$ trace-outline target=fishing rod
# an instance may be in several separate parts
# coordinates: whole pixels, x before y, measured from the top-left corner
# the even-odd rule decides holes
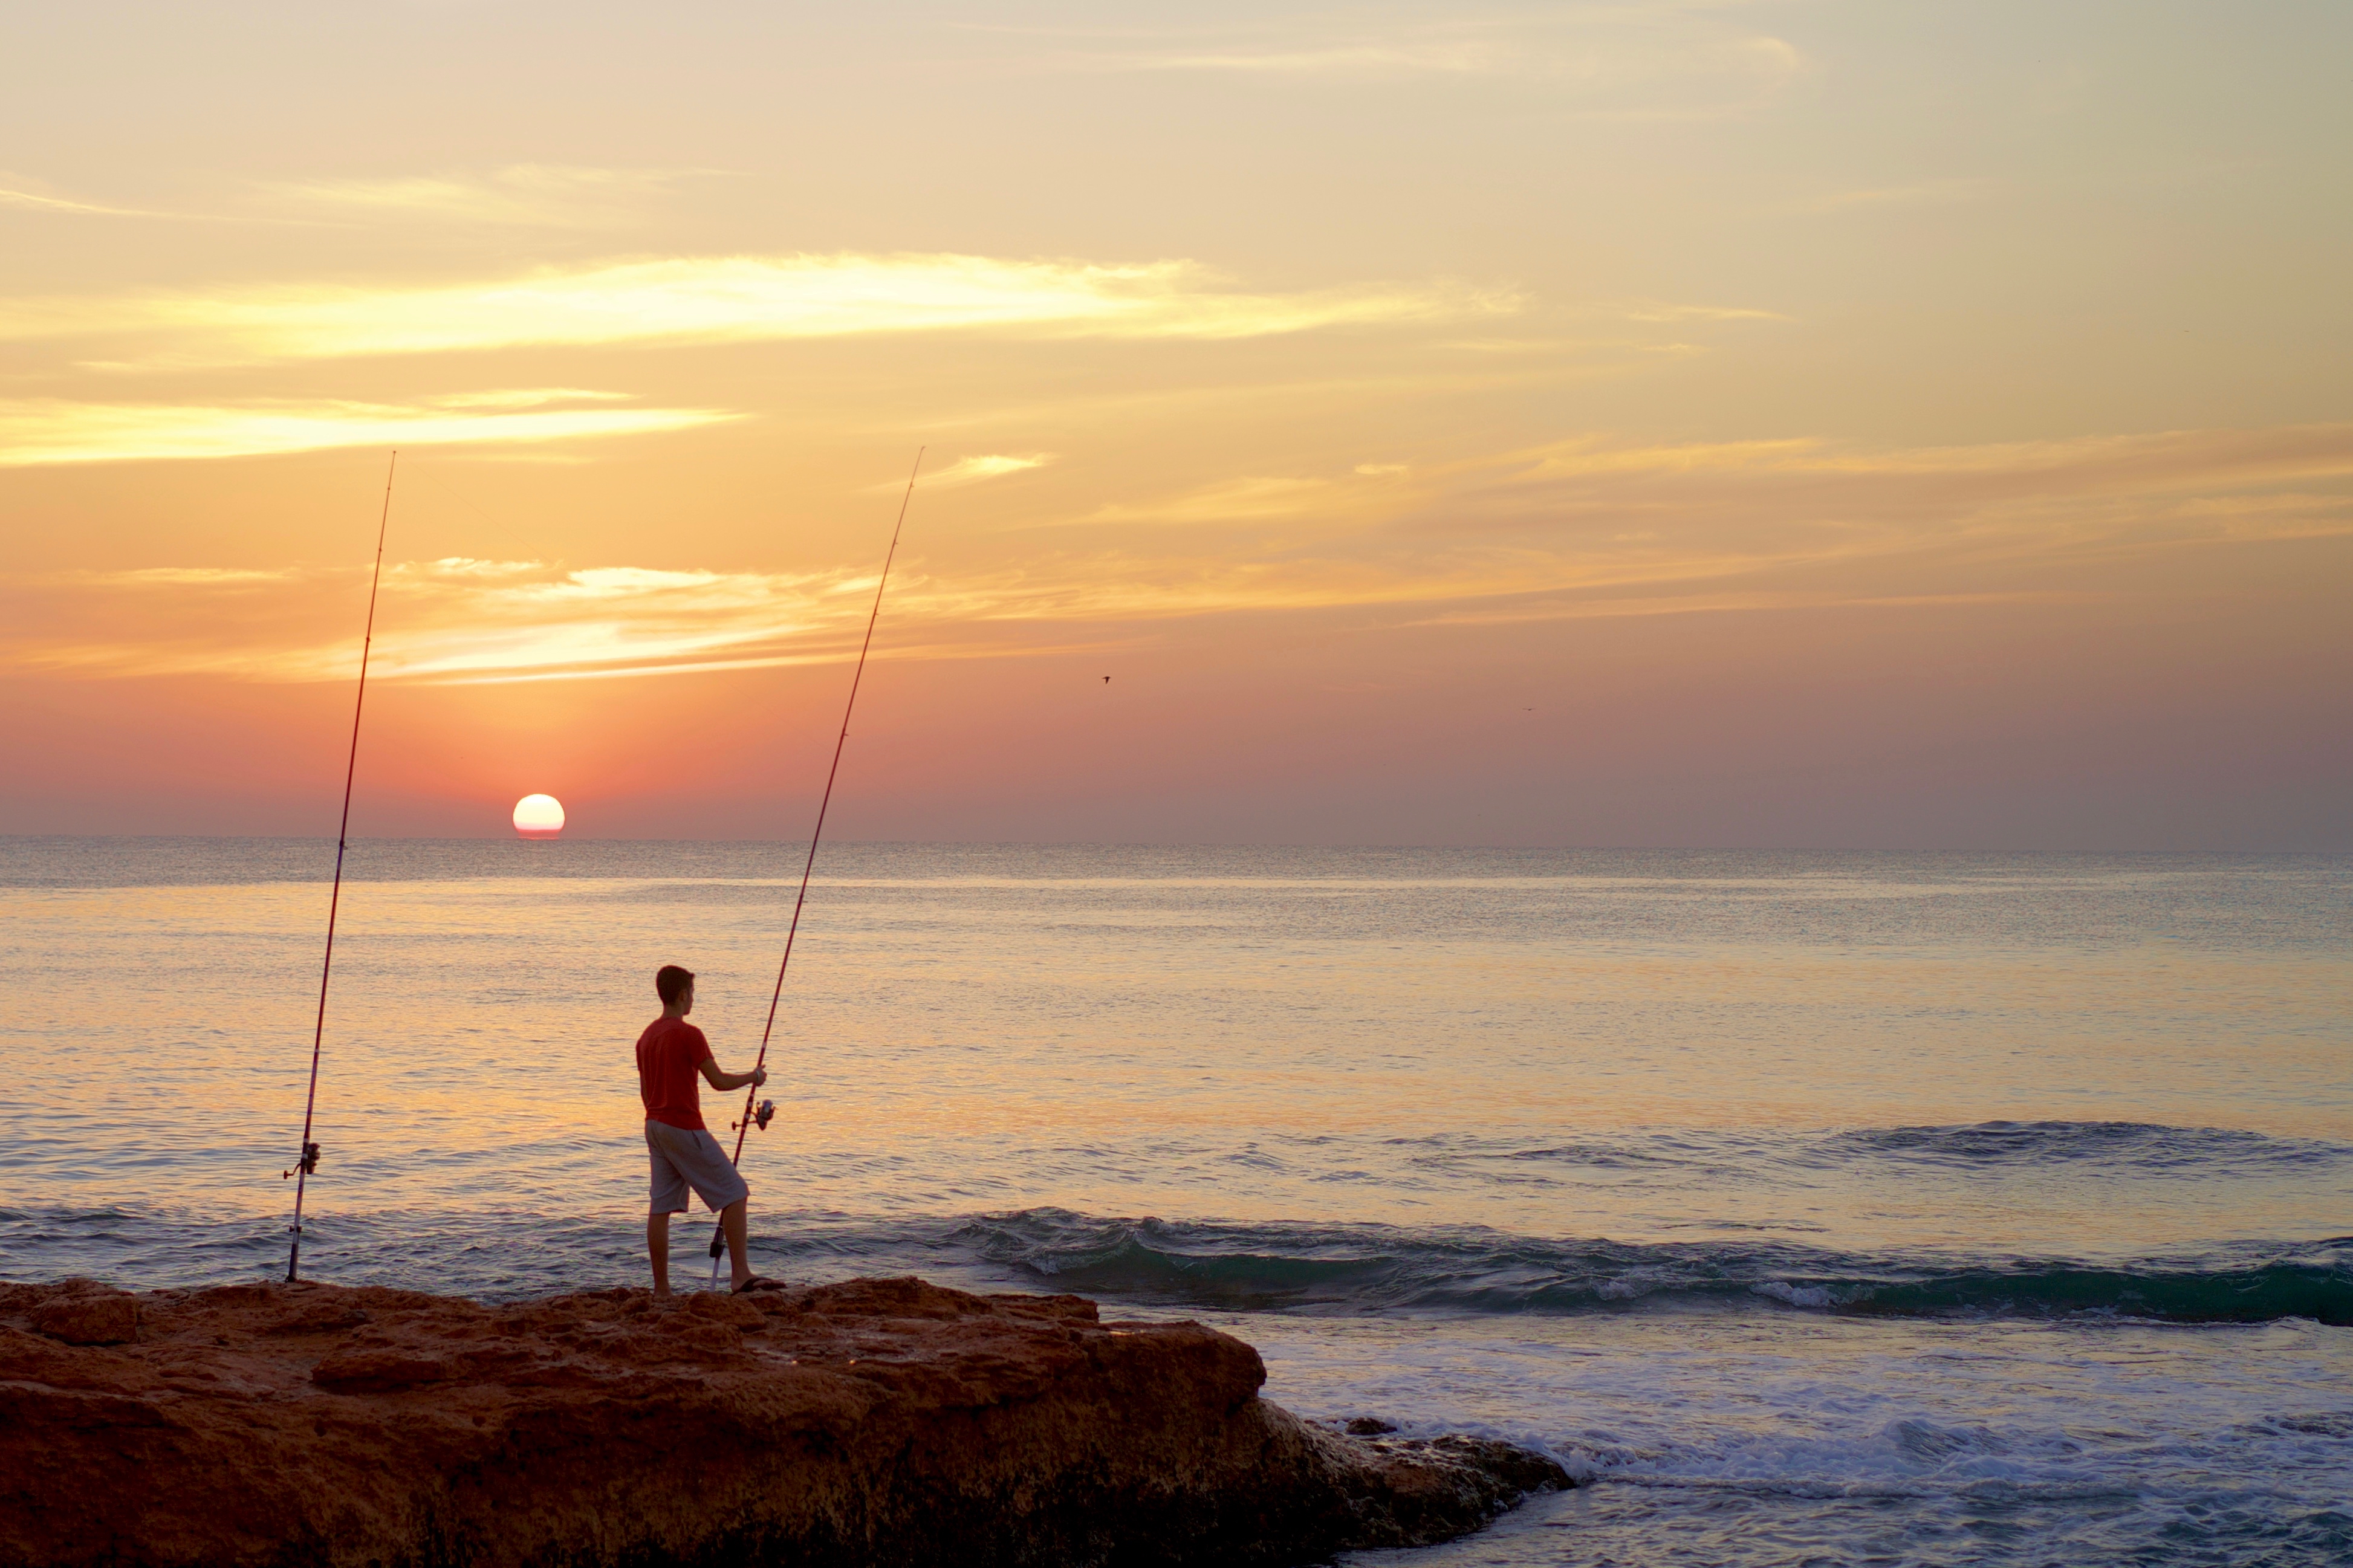
[[[303,1203],[308,1176],[317,1171],[321,1148],[311,1138],[323,1036],[323,1026],[353,784],[361,720],[391,494],[397,454],[395,450],[388,464],[364,638],[333,880],[301,1149],[297,1165],[281,1174],[298,1179],[286,1281],[298,1281]]]
[[[764,1067],[789,963],[848,731],[903,522],[925,448],[919,448],[902,498],[854,672],[836,748],[821,799],[754,1067],[755,1074]],[[755,1112],[753,1101],[759,1086],[747,1089],[743,1117],[733,1125],[738,1135],[730,1163],[739,1165],[748,1131],[755,1124],[765,1131],[774,1114],[774,1100],[762,1102]],[[724,1248],[723,1225],[715,1224],[709,1253],[712,1260],[711,1279],[714,1286]]]

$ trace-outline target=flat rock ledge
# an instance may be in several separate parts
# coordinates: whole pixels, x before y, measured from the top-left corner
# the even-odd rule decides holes
[[[1196,1323],[1102,1321],[1093,1302],[1070,1296],[978,1296],[898,1278],[733,1297],[614,1289],[502,1306],[379,1288],[258,1284],[134,1295],[88,1280],[0,1287],[0,1566],[256,1564],[256,1568],[680,1568],[742,1564],[1274,1564],[1316,1563],[1346,1549],[1430,1544],[1475,1530],[1525,1494],[1571,1484],[1549,1458],[1492,1440],[1364,1436],[1303,1421],[1258,1397],[1265,1368],[1250,1345]]]

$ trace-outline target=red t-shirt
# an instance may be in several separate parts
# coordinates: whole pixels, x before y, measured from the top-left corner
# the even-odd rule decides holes
[[[637,1042],[636,1054],[647,1118],[683,1130],[705,1130],[699,1104],[699,1066],[712,1056],[702,1031],[681,1019],[662,1016],[648,1026]]]

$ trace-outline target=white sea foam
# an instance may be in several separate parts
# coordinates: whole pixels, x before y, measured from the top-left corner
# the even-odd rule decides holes
[[[1752,1285],[1750,1289],[1753,1293],[1798,1308],[1819,1309],[1830,1306],[1832,1293],[1827,1287],[1816,1286],[1799,1287],[1779,1280],[1764,1280]]]
[[[1270,1364],[1269,1395],[1320,1419],[1376,1415],[1417,1436],[1469,1430],[1541,1447],[1596,1489],[1577,1509],[1577,1561],[1668,1562],[1662,1542],[1713,1538],[1727,1561],[1756,1560],[1725,1522],[1767,1508],[1778,1542],[1802,1542],[1831,1561],[1880,1554],[1895,1533],[1899,1557],[1921,1554],[1971,1522],[2010,1521],[2078,1543],[2081,1561],[2146,1552],[2160,1562],[2173,1541],[2194,1561],[2255,1562],[2281,1541],[2330,1539],[2329,1516],[2353,1489],[2353,1344],[2344,1331],[2299,1321],[2230,1328],[1904,1322],[1816,1318],[1723,1321],[1670,1314],[1497,1322],[1301,1324],[1259,1317],[1231,1325],[1251,1332]],[[1563,1544],[1524,1522],[1461,1560],[1501,1563],[1560,1562]],[[1998,1529],[1985,1556],[2001,1561]]]

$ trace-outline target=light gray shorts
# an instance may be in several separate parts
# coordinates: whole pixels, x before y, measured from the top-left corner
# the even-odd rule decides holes
[[[714,1137],[706,1130],[683,1130],[649,1119],[644,1123],[650,1162],[650,1215],[686,1212],[690,1185],[713,1213],[748,1195],[748,1187]]]

